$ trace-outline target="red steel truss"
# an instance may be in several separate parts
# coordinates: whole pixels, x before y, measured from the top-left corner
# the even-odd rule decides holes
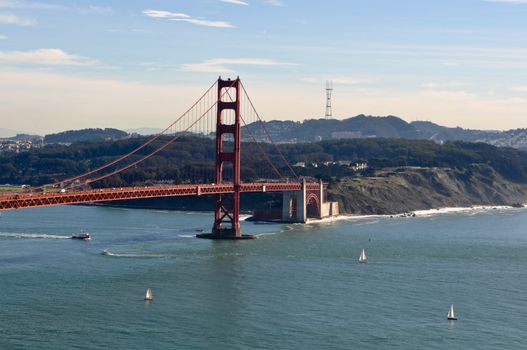
[[[145,198],[180,196],[191,196],[208,195],[231,194],[235,193],[235,186],[231,183],[227,184],[209,184],[187,185],[154,186],[150,187],[129,187],[106,189],[98,189],[79,191],[70,191],[63,193],[58,192],[38,193],[25,193],[0,195],[0,210],[11,210],[21,208],[25,208],[96,202]],[[271,192],[298,191],[302,190],[302,184],[294,182],[278,183],[242,183],[240,186],[240,192]],[[320,183],[307,183],[307,189],[315,191],[319,188]]]

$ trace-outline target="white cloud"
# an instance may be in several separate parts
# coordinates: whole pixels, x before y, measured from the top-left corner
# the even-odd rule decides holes
[[[0,40],[6,40],[9,38],[7,36],[0,34]]]
[[[232,28],[235,27],[231,24],[227,22],[221,21],[210,21],[205,19],[189,18],[173,18],[170,20],[177,21],[181,21],[190,23],[201,26],[213,27],[222,28]]]
[[[193,64],[185,64],[181,67],[183,71],[193,72],[214,73],[231,73],[234,71],[227,66],[238,66],[242,65],[257,66],[269,66],[288,65],[292,64],[278,62],[273,60],[256,58],[244,58],[232,59],[218,58],[208,60],[201,63]]]
[[[152,9],[143,11],[143,14],[149,17],[166,19],[176,21],[181,21],[190,23],[201,26],[213,27],[222,28],[233,28],[234,26],[228,22],[222,21],[212,21],[202,18],[195,18],[191,16],[184,13],[179,13],[161,10],[150,10]]]
[[[527,93],[527,86],[514,86],[516,87],[512,87],[510,90],[517,92],[520,92]]]
[[[221,2],[233,4],[240,5],[250,5],[247,2],[239,0],[220,0]]]
[[[64,65],[83,66],[96,64],[97,63],[84,57],[70,54],[60,49],[47,48],[45,49],[40,49],[29,51],[0,51],[0,62],[16,64],[50,65]]]
[[[36,24],[36,21],[32,19],[24,19],[17,16],[13,14],[0,14],[0,23],[7,24],[12,24],[20,26],[32,26]]]
[[[188,15],[183,13],[176,13],[167,11],[155,10],[146,10],[142,13],[149,17],[158,18],[189,18],[192,17]]]

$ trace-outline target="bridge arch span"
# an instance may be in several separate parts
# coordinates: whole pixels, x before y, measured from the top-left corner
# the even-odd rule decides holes
[[[314,193],[308,193],[307,196],[306,200],[306,204],[307,218],[320,218],[321,216],[321,206],[319,197]]]

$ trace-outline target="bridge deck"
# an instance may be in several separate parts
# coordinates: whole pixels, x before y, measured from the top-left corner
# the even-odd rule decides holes
[[[64,193],[57,192],[37,193],[27,193],[5,194],[0,195],[0,210],[10,210],[24,208],[70,204],[86,203],[106,201],[123,200],[145,198],[180,196],[191,196],[210,195],[234,192],[234,185],[232,184],[210,184],[188,185],[155,186],[145,187],[129,187],[85,190],[81,191],[68,191]],[[242,192],[269,192],[300,191],[302,188],[302,183],[289,182],[279,183],[272,183],[242,183],[240,190]],[[321,184],[318,183],[307,183],[307,190],[317,190]]]

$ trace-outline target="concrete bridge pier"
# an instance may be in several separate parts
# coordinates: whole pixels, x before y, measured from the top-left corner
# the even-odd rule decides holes
[[[307,188],[305,178],[302,183],[302,191],[286,192],[283,193],[282,217],[282,221],[287,222],[292,222],[303,223],[307,222],[307,215],[306,198]]]
[[[304,178],[302,185],[302,190],[298,191],[283,192],[282,218],[280,219],[284,222],[306,223],[309,218],[316,219],[320,219],[333,216],[339,216],[339,211],[338,202],[332,202],[326,201],[326,193],[327,189],[325,184],[321,180],[317,189],[310,188],[308,191],[305,179]]]

